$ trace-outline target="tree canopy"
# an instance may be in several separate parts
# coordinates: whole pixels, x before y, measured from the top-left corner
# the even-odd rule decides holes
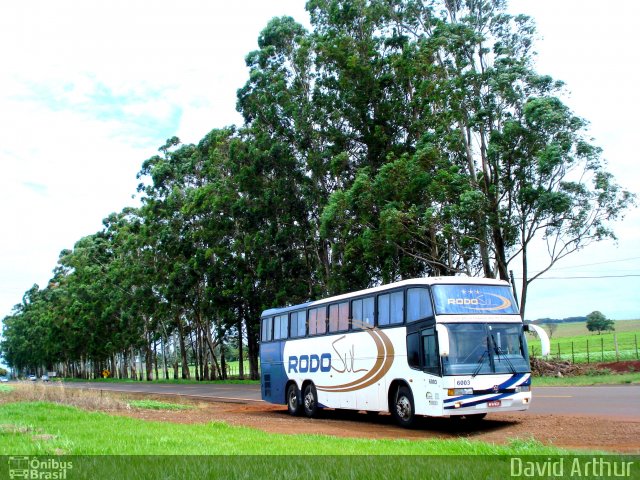
[[[587,315],[587,320],[586,325],[588,330],[592,332],[598,332],[599,336],[603,331],[613,331],[615,328],[615,323],[613,320],[607,319],[605,315],[599,311],[594,311]]]

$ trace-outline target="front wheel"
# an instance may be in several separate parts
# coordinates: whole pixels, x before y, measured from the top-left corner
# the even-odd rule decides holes
[[[305,387],[303,397],[303,406],[305,415],[310,418],[316,417],[318,412],[317,392],[315,386],[310,383]]]
[[[405,386],[400,386],[397,391],[391,411],[397,423],[404,428],[411,428],[415,423],[415,410],[413,396],[411,390]]]
[[[292,383],[287,389],[287,404],[289,413],[293,416],[299,416],[302,412],[302,405],[300,399],[299,391],[296,384]]]

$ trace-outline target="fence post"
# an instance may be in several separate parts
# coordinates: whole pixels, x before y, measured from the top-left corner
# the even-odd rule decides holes
[[[639,359],[640,359],[640,356],[638,354],[638,347],[637,334],[634,335],[635,342],[636,358]]]
[[[575,364],[574,347],[574,343],[572,340],[571,345],[572,362],[574,364]]]
[[[558,349],[557,358],[559,362],[561,359],[560,343],[556,344],[558,345]]]
[[[616,357],[616,362],[620,361],[619,360],[619,352],[617,339],[617,335],[615,332],[613,335],[615,349]]]
[[[604,339],[605,338],[601,337],[601,361],[604,362]]]
[[[535,346],[533,345],[532,344],[531,348],[532,352],[531,355],[534,359],[536,357],[535,352]],[[636,351],[637,349],[637,344],[636,346]]]
[[[586,340],[587,344],[586,346],[587,354],[587,364],[591,363],[590,362],[589,349],[589,339]]]

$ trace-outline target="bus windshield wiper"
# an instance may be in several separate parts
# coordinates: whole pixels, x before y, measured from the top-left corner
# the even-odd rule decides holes
[[[488,349],[483,352],[483,353],[481,357],[478,362],[478,364],[472,375],[472,378],[478,375],[484,363],[485,358],[488,358],[489,351]]]
[[[491,333],[491,338],[493,342],[495,351],[498,357],[499,360],[501,355],[502,356],[508,365],[508,366],[513,374],[517,373],[515,368],[511,361],[509,359],[507,355],[503,352],[501,347],[500,347],[496,341],[495,337]]]

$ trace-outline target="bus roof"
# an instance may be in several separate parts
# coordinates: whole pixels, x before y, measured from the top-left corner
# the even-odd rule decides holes
[[[281,314],[306,308],[313,306],[336,302],[354,297],[363,296],[401,287],[419,285],[454,284],[475,284],[509,286],[511,285],[503,280],[479,277],[457,276],[443,276],[439,277],[433,277],[409,279],[401,281],[339,295],[286,307],[266,309],[262,312],[261,317]]]

